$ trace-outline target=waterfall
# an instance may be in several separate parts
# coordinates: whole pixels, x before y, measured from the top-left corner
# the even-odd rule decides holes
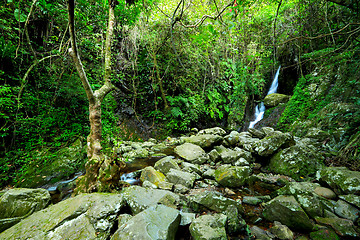
[[[253,128],[255,124],[261,120],[262,120],[263,117],[265,112],[265,107],[263,102],[262,102],[256,106],[255,111],[255,120],[250,122],[249,128]],[[281,66],[280,65],[275,75],[272,83],[268,92],[267,91],[267,95],[278,92],[277,91],[278,85],[278,78]]]

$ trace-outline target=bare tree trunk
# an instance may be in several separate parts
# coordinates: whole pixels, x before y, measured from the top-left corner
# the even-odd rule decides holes
[[[103,100],[107,94],[111,92],[114,88],[111,82],[111,42],[113,34],[113,28],[115,20],[114,11],[114,6],[113,1],[109,1],[109,18],[106,36],[105,51],[105,66],[104,83],[102,87],[94,92],[93,92],[89,83],[77,49],[75,32],[74,27],[74,0],[68,0],[69,25],[71,44],[72,48],[69,49],[69,53],[73,59],[78,73],[89,101],[89,111],[90,133],[87,139],[87,152],[88,160],[85,166],[86,174],[78,180],[76,192],[88,192],[108,190],[112,185],[117,183],[120,176],[119,172],[122,166],[121,164],[103,155],[101,143],[102,138],[101,105]]]

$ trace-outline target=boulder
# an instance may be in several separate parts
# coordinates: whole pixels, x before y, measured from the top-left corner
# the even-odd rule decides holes
[[[181,218],[180,226],[183,226],[190,225],[196,217],[196,214],[194,213],[188,213],[180,211],[182,212],[180,212]]]
[[[359,218],[360,211],[359,210],[359,209],[342,200],[338,200],[336,203],[335,208],[335,213],[342,218],[348,219],[354,222]]]
[[[325,218],[317,217],[315,219],[318,224],[320,224],[328,226],[335,230],[336,234],[337,234],[341,237],[347,238],[345,237],[350,237],[354,238],[359,237],[359,233],[355,230],[355,227],[352,221],[347,219],[337,218]]]
[[[222,146],[218,146],[214,148],[219,152],[220,156],[224,163],[228,163],[233,164],[240,158],[241,154],[241,152],[240,151],[236,151],[226,148],[225,147],[221,145]]]
[[[282,225],[280,222],[276,221],[275,221],[273,226],[269,229],[271,233],[275,235],[278,239],[285,240],[290,240],[294,239],[294,235],[293,233],[286,225]]]
[[[199,165],[186,162],[182,162],[181,164],[182,170],[188,172],[200,175],[202,175],[202,172]]]
[[[322,182],[324,182],[332,188],[336,193],[340,195],[345,194],[351,194],[360,195],[360,172],[348,170],[346,167],[327,167],[318,171],[317,175],[317,179]]]
[[[328,188],[322,187],[318,186],[320,187],[316,187],[314,190],[315,193],[320,196],[328,199],[335,199],[337,196],[332,190]]]
[[[339,236],[331,229],[325,228],[323,229],[319,229],[318,231],[312,232],[310,234],[310,238],[316,240],[340,240]]]
[[[281,148],[285,148],[294,145],[295,143],[293,136],[289,133],[284,133],[277,131],[275,131],[270,134],[269,134],[264,138],[259,141],[255,142],[253,146],[253,151],[260,156],[269,156],[273,154]]]
[[[189,162],[191,162],[197,164],[201,164],[207,161],[207,157],[204,150],[199,146],[191,143],[185,143],[176,147],[175,146],[174,152],[182,158]]]
[[[292,146],[281,151],[274,155],[270,160],[269,166],[269,170],[275,173],[282,174],[289,176],[299,181],[301,178],[314,176],[319,169],[324,166],[322,162],[323,158],[320,153],[310,146],[309,147],[299,141],[296,145]]]
[[[48,191],[44,189],[34,189],[18,188],[8,190],[2,195],[0,199],[0,232],[14,225],[24,218],[35,212],[45,208],[50,204],[51,197]]]
[[[273,93],[268,95],[267,95],[264,100],[264,106],[268,108],[275,107],[281,103],[285,103],[288,102],[291,97],[291,96],[286,95],[277,93]]]
[[[253,226],[249,229],[251,233],[251,235],[255,236],[255,239],[260,240],[271,240],[275,238],[275,236],[271,233],[258,227],[259,226]]]
[[[175,239],[176,232],[179,225],[181,217],[179,211],[175,209],[162,205],[156,205],[149,208],[136,215],[124,224],[119,227],[110,240],[131,240],[135,239],[148,240],[155,240],[162,239],[171,240]]]
[[[124,204],[124,202],[121,194],[99,193],[83,194],[63,201],[40,211],[34,213],[14,226],[0,233],[0,239],[75,239],[105,239],[109,238],[111,230],[117,219],[119,213]]]
[[[164,174],[154,169],[153,167],[149,166],[145,168],[144,168],[141,173],[140,180],[143,182],[148,181],[152,183],[157,186],[159,185],[159,183],[167,181],[164,175]]]
[[[309,218],[300,205],[293,196],[279,196],[264,204],[263,216],[270,221],[278,221],[292,229],[299,230],[312,230],[313,226]]]
[[[241,218],[241,215],[238,208],[234,205],[229,205],[225,211],[222,213],[225,214],[227,218],[227,222],[226,227],[227,232],[233,234],[233,233],[237,233],[244,229],[247,225],[244,219]]]
[[[231,133],[230,131],[230,134],[225,136],[224,139],[229,146],[234,146],[238,143],[239,139],[240,133],[236,131],[232,131]]]
[[[200,135],[203,134],[211,134],[215,135],[224,136],[226,133],[226,131],[219,127],[216,127],[212,128],[200,130],[198,134]]]
[[[203,215],[195,219],[191,224],[189,228],[190,230],[191,235],[194,240],[227,240],[226,229],[225,230],[226,220],[226,216],[223,214],[216,214],[212,215]]]
[[[209,155],[209,157],[213,164],[214,164],[220,160],[221,159],[220,155],[216,149],[214,149],[210,151],[208,155]]]
[[[178,195],[170,191],[166,190],[157,189],[145,188],[138,186],[132,186],[127,188],[123,191],[123,195],[126,202],[130,208],[133,214],[136,214],[154,205],[161,204],[171,207],[175,207],[179,202],[180,200]]]
[[[146,158],[150,156],[150,152],[147,149],[143,148],[137,148],[139,149],[132,150],[123,154],[122,156],[125,158],[127,158],[131,160],[132,159],[137,159]]]
[[[360,196],[352,194],[348,194],[350,195],[343,195],[339,196],[339,198],[355,206],[360,209]]]
[[[182,137],[181,139],[185,142],[194,144],[199,146],[202,148],[209,148],[216,145],[221,144],[224,138],[218,135],[210,134],[202,134],[200,135],[195,135],[188,137]]]
[[[226,187],[238,187],[242,186],[247,182],[250,175],[251,171],[250,167],[246,166],[241,167],[239,166],[222,165],[215,170],[215,178],[217,182]]]
[[[175,160],[173,156],[168,156],[159,160],[155,163],[154,168],[164,174],[168,174],[166,173],[171,169],[175,169],[180,170],[180,168]]]
[[[196,176],[192,173],[187,172],[179,170],[171,169],[170,170],[167,174],[166,177],[168,180],[170,182],[174,184],[180,184],[188,188],[192,188],[195,181],[196,180]]]
[[[267,135],[261,130],[260,130],[253,128],[249,128],[248,131],[253,137],[261,139],[265,137]]]

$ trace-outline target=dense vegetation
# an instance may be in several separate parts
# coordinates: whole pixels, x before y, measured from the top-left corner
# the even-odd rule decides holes
[[[341,127],[345,134],[342,143],[334,148],[341,156],[334,154],[337,160],[358,159],[360,150],[360,105],[359,56],[360,11],[357,1],[348,1],[304,0],[266,0],[222,1],[215,0],[171,1],[163,0],[129,1],[120,0],[115,9],[116,22],[112,48],[112,80],[118,89],[104,99],[102,119],[104,150],[110,149],[111,143],[129,139],[140,140],[145,134],[131,130],[118,119],[124,108],[131,109],[141,124],[145,125],[145,132],[156,131],[155,137],[163,138],[169,135],[188,131],[193,127],[201,128],[218,125],[231,129],[243,128],[249,119],[256,100],[261,100],[274,72],[281,63],[283,67],[280,83],[280,92],[293,95],[278,123],[279,128],[305,135],[299,129],[318,127],[333,134]],[[59,149],[70,144],[80,137],[89,135],[88,118],[88,102],[72,60],[68,54],[69,38],[66,1],[60,0],[53,1],[43,0],[24,1],[2,0],[0,11],[0,136],[0,187],[9,184],[19,184],[30,167],[37,165],[45,166],[54,160]],[[75,9],[76,35],[81,58],[89,81],[94,90],[101,86],[104,73],[103,64],[108,1],[78,0]],[[332,111],[330,103],[345,103],[351,110]],[[308,87],[312,83],[327,90],[315,97]]]

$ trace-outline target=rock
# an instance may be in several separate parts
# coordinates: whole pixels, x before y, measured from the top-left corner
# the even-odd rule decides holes
[[[203,177],[206,178],[211,179],[215,179],[215,170],[213,169],[209,169],[203,173]]]
[[[291,97],[291,96],[286,95],[277,93],[273,93],[268,95],[267,95],[264,100],[264,106],[268,108],[275,107],[281,103],[285,103],[288,102]]]
[[[231,234],[239,232],[247,225],[244,219],[242,219],[238,209],[235,205],[229,205],[225,211],[223,213],[226,215],[227,219],[226,229],[228,233],[232,233]]]
[[[132,218],[133,216],[129,214],[120,214],[118,218],[118,226],[120,226],[124,224]]]
[[[327,167],[318,171],[317,175],[317,179],[322,182],[324,182],[330,186],[335,192],[336,193],[340,195],[343,194],[352,194],[359,195],[360,193],[360,172],[355,171],[351,171],[344,167]]]
[[[174,184],[174,192],[177,193],[183,194],[187,193],[190,189],[186,187],[185,186],[180,184],[176,184],[175,186]]]
[[[256,226],[252,226],[250,229],[251,235],[256,236],[254,237],[258,240],[271,240],[275,238],[275,236],[269,232],[260,228]]]
[[[202,148],[209,148],[216,145],[221,144],[224,139],[220,136],[219,135],[207,134],[201,134],[199,135],[195,135],[188,137],[184,137],[180,138],[182,139],[187,143],[191,143],[199,146]]]
[[[317,128],[310,128],[309,130],[308,128],[307,134],[304,136],[307,138],[312,138],[317,140],[318,141],[323,141],[329,138],[330,138],[330,134],[324,131]]]
[[[232,131],[230,134],[225,136],[224,139],[226,141],[229,146],[234,146],[238,143],[239,139],[240,133],[236,131]]]
[[[341,237],[351,237],[355,238],[360,236],[359,235],[356,231],[352,221],[347,219],[337,218],[324,218],[318,217],[314,219],[316,220],[316,222],[323,225],[329,226],[333,229],[335,230],[336,234],[337,234]]]
[[[191,236],[192,236],[194,240],[227,240],[226,229],[225,230],[226,220],[226,216],[223,214],[215,214],[213,215],[203,215],[195,219],[191,224],[189,228],[190,230]]]
[[[284,133],[277,131],[275,131],[270,134],[272,135],[267,135],[266,137],[255,143],[254,142],[253,149],[255,153],[256,153],[260,156],[269,156],[273,154],[281,148],[283,147],[283,148],[291,146],[295,144],[295,142],[292,135],[288,133]]]
[[[180,223],[180,214],[178,210],[170,208],[161,204],[156,206],[152,206],[131,218],[131,219],[124,224],[120,226],[118,230],[114,234],[110,240],[131,240],[135,239],[148,240],[153,240],[162,239],[171,240],[175,239],[176,232],[178,227]]]
[[[219,127],[216,127],[212,128],[200,130],[198,134],[200,135],[201,134],[211,134],[215,135],[224,136],[226,133],[226,131]]]
[[[232,205],[236,207],[241,213],[244,211],[242,205],[238,202],[232,199],[224,197],[221,193],[214,191],[204,191],[197,194],[190,195],[189,198],[190,204],[195,211],[201,211],[202,206],[203,207],[207,207],[206,208],[214,211],[221,212],[225,211],[228,207]]]
[[[232,150],[224,147],[225,146],[218,146],[214,148],[219,152],[220,156],[224,163],[228,163],[233,164],[240,158],[241,154],[241,152]]]
[[[21,220],[34,212],[38,211],[47,207],[50,203],[51,198],[49,192],[42,188],[36,189],[16,188],[9,190],[2,195],[0,199],[0,232],[14,225]]]
[[[176,147],[175,146],[174,152],[178,155],[183,158],[187,161],[197,164],[201,164],[205,162],[206,162],[207,158],[203,149],[197,145],[190,143],[185,143],[181,145]]]
[[[296,198],[297,200],[308,216],[313,218],[318,216],[322,217],[324,213],[324,207],[322,203],[318,197],[311,195],[297,195]]]
[[[281,151],[276,154],[271,158],[269,166],[270,171],[280,174],[283,174],[291,177],[299,181],[302,177],[310,177],[315,175],[317,170],[324,166],[322,162],[323,158],[319,153],[319,152],[314,150],[313,148],[306,145],[298,142],[295,146],[292,146]]]
[[[192,188],[194,183],[196,179],[196,176],[192,173],[187,172],[179,170],[171,169],[170,170],[167,174],[166,177],[168,180],[170,182],[174,184],[179,184],[183,185],[188,188]]]
[[[159,189],[168,190],[172,191],[171,190],[173,189],[174,185],[175,184],[166,181],[164,182],[160,182],[158,186]]]
[[[234,150],[240,153],[240,158],[244,158],[246,161],[250,162],[254,162],[255,159],[253,157],[251,153],[252,152],[247,151],[243,149],[241,149],[237,147],[235,147]]]
[[[161,159],[155,163],[154,168],[164,174],[168,174],[166,173],[171,169],[175,169],[180,170],[180,168],[177,163],[173,158],[175,158],[172,156],[168,156]]]
[[[249,128],[248,131],[253,137],[261,139],[265,137],[266,135],[262,130],[258,130],[254,128]]]
[[[184,162],[180,165],[182,166],[182,170],[187,172],[194,173],[200,175],[202,175],[202,170],[201,172],[200,167],[199,165],[186,162]]]
[[[335,213],[342,218],[348,219],[354,222],[359,218],[360,210],[353,206],[342,200],[338,200],[336,203],[335,208]]]
[[[110,231],[115,223],[120,210],[125,205],[121,194],[97,193],[91,194],[84,194],[68,199],[37,212],[31,215],[14,226],[0,233],[0,239],[75,239],[107,239],[110,235]]]
[[[180,226],[185,226],[191,224],[196,217],[196,215],[197,214],[193,213],[180,212],[181,216],[181,219]]]
[[[320,196],[328,199],[334,199],[336,198],[336,194],[330,189],[328,188],[322,187],[318,186],[320,187],[316,187],[314,190],[315,193]]]
[[[220,159],[220,154],[214,149],[210,151],[208,155],[209,155],[210,160],[215,163],[219,161]]]
[[[149,181],[145,180],[144,182],[143,180],[142,187],[147,188],[153,188],[154,189],[159,188],[157,186]]]
[[[312,230],[313,226],[309,218],[296,200],[293,196],[279,196],[264,204],[263,216],[270,221],[278,221],[292,229],[299,230]]]
[[[263,127],[262,126],[261,131],[264,132],[267,136],[272,134],[275,130],[273,128],[269,127]]]
[[[167,181],[164,175],[164,174],[154,169],[153,167],[149,166],[145,168],[144,168],[141,173],[140,180],[143,182],[148,181],[152,183],[157,186],[159,185],[159,183]]]
[[[277,194],[280,195],[292,195],[294,196],[306,194],[304,195],[313,195],[314,192],[316,188],[320,187],[321,186],[317,183],[305,182],[289,182],[287,185],[282,188],[278,190],[277,189]]]
[[[242,186],[247,182],[251,172],[251,170],[248,166],[240,167],[238,166],[222,165],[215,170],[215,178],[217,182],[226,187],[238,187]]]
[[[266,196],[244,196],[242,200],[243,203],[251,205],[259,205],[261,203],[269,201],[271,199],[269,195],[264,195]]]
[[[234,166],[249,166],[250,165],[248,161],[247,160],[243,158],[239,158],[234,164]]]
[[[157,189],[144,188],[139,186],[130,186],[123,191],[123,195],[125,200],[130,208],[133,214],[136,214],[154,205],[159,204],[163,204],[170,207],[174,207],[178,204],[180,200],[178,195],[170,191],[165,190]]]
[[[292,231],[285,225],[283,225],[279,222],[275,221],[273,226],[269,229],[271,233],[275,235],[278,238],[282,240],[290,240],[294,239],[294,235]]]
[[[132,150],[123,154],[122,156],[125,158],[132,159],[138,159],[145,158],[150,156],[150,154],[148,150],[144,148],[137,148],[139,149]]]
[[[338,236],[333,230],[329,229],[320,229],[320,230],[313,232],[310,233],[310,235],[311,239],[316,240],[340,240],[340,238]]]
[[[343,195],[339,196],[339,198],[357,207],[358,208],[360,208],[360,196],[352,194],[348,194],[350,195]]]

